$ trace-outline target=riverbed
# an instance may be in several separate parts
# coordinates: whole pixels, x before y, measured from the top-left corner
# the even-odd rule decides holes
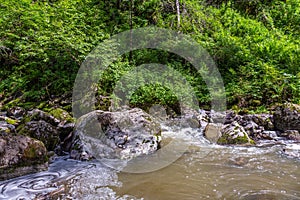
[[[283,146],[291,146],[295,148],[300,148],[300,144],[289,141],[274,142],[264,141],[252,147],[246,146],[223,146],[209,143],[199,131],[188,130],[184,133],[179,134],[168,130],[163,133],[163,140],[162,149],[180,135],[188,146],[172,163],[152,171],[134,173],[122,170],[123,166],[118,169],[109,167],[105,161],[95,161],[85,162],[72,160],[67,157],[58,157],[50,165],[48,171],[38,173],[0,182],[0,199],[76,199],[143,199],[147,200],[158,199],[183,199],[187,200],[210,199],[215,199],[276,200],[285,200],[300,199],[300,160],[283,154]],[[174,152],[183,150],[174,147]],[[142,159],[146,160],[152,157],[149,156]]]

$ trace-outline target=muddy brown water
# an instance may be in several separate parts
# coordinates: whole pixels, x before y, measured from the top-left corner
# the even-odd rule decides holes
[[[124,185],[116,190],[119,195],[130,194],[139,198],[150,199],[185,199],[189,200],[202,199],[279,199],[300,199],[300,176],[299,161],[286,159],[275,153],[276,147],[272,149],[242,148],[216,148],[207,156],[203,157],[201,151],[185,154],[170,166],[154,172],[143,174],[135,174],[123,173],[119,174],[119,180]]]
[[[165,200],[180,199],[187,200],[210,199],[219,199],[268,200],[295,200],[300,199],[300,160],[283,155],[282,151],[283,145],[288,145],[289,141],[279,144],[263,144],[253,147],[232,147],[209,144],[201,135],[194,135],[187,150],[174,162],[161,169],[146,173],[129,173],[117,171],[109,168],[99,162],[80,162],[61,157],[51,164],[48,171],[29,175],[6,181],[0,183],[0,199],[88,199],[126,199]],[[164,134],[164,141],[171,141],[174,135]],[[299,148],[300,144],[293,144],[295,148]]]

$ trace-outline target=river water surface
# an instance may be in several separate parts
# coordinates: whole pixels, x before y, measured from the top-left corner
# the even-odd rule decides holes
[[[152,200],[163,199],[182,199],[186,200],[213,199],[276,200],[295,200],[300,199],[300,160],[282,155],[283,146],[300,149],[300,144],[289,144],[293,141],[286,141],[275,144],[262,143],[254,147],[238,147],[214,145],[205,140],[200,133],[192,136],[189,142],[189,147],[176,161],[165,167],[158,170],[146,173],[129,173],[117,171],[106,166],[99,161],[85,162],[70,160],[65,157],[58,158],[51,164],[48,171],[29,175],[5,181],[0,183],[0,199],[99,199],[147,199]],[[166,132],[162,137],[166,141],[174,139],[175,133]]]

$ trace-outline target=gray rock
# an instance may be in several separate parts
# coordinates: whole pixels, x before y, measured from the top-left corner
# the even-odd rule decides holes
[[[262,139],[273,140],[277,138],[278,136],[276,131],[263,131],[261,135]]]
[[[9,108],[7,111],[7,116],[9,117],[13,117],[15,119],[22,119],[25,114],[26,114],[26,110],[24,108],[18,107],[11,107],[13,108]]]
[[[11,134],[7,135],[0,134],[0,180],[3,180],[23,175],[30,173],[38,172],[38,171],[47,169],[47,151],[43,143],[39,141],[29,137],[20,135],[13,135]]]
[[[247,121],[245,124],[244,128],[247,133],[254,138],[259,138],[259,135],[264,131],[264,127],[262,127],[258,126],[255,122],[251,121]]]
[[[73,123],[68,123],[65,119],[60,120],[45,112],[37,109],[29,112],[23,119],[20,126],[17,128],[17,132],[23,135],[27,135],[33,138],[36,138],[44,143],[48,151],[55,151],[58,155],[62,155],[66,152],[70,152],[73,136],[73,131],[75,124]]]
[[[78,119],[76,126],[76,134],[78,134],[84,145],[84,150],[92,154],[97,158],[116,158],[129,159],[140,155],[153,153],[158,149],[161,139],[160,135],[161,131],[160,125],[148,114],[140,109],[136,108],[131,110],[116,112],[112,112],[97,110],[87,114]]]
[[[46,122],[51,124],[53,126],[57,126],[60,122],[61,121],[48,113],[40,110],[39,109],[35,109],[33,110],[29,112],[28,111],[28,115],[26,115],[26,117],[25,121],[37,121],[42,120]]]
[[[225,119],[224,124],[230,124],[235,121],[240,121],[241,117],[242,116],[238,115],[233,111],[228,111],[226,114],[226,115]]]
[[[43,142],[48,150],[51,151],[55,150],[56,146],[59,145],[60,141],[59,135],[56,129],[56,127],[47,122],[43,120],[38,120],[40,121],[33,121],[27,122],[23,128],[19,133],[30,136],[31,137],[39,140]]]
[[[210,123],[205,127],[204,131],[204,135],[210,142],[215,143],[218,141],[218,140],[222,135],[221,131],[223,126],[224,125],[219,123],[219,124]]]
[[[300,105],[292,104],[290,103],[286,103],[285,105],[279,106],[275,109],[274,116],[274,125],[276,129],[285,132],[283,131],[292,130],[296,130],[300,131]]]
[[[225,123],[226,124],[231,124],[232,122],[236,122],[245,129],[245,130],[249,136],[250,137],[256,140],[263,139],[264,139],[263,132],[266,130],[274,130],[273,117],[272,115],[268,114],[255,114],[239,115],[233,112],[234,111],[229,111],[226,116]]]
[[[15,131],[15,126],[11,124],[8,124],[8,123],[4,121],[0,121],[0,133],[8,133],[6,134],[11,133],[15,133],[16,129]]]
[[[254,144],[254,140],[250,139],[247,133],[241,125],[240,125],[236,122],[231,122],[233,123],[229,124],[223,126],[221,131],[222,135],[218,140],[217,143],[220,144]]]
[[[208,111],[208,115],[210,119],[210,122],[215,123],[224,123],[226,120],[226,112],[217,112],[213,110],[212,109],[209,113]]]
[[[295,140],[300,141],[300,135],[298,130],[286,130],[286,131],[280,134],[280,136],[286,137],[291,140]]]
[[[273,115],[269,114],[254,114],[256,115],[252,115],[252,119],[257,125],[262,127],[266,130],[274,130],[274,122]]]

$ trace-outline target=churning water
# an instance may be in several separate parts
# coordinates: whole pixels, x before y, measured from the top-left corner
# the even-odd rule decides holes
[[[299,148],[299,144],[289,144],[284,143],[272,144],[265,143],[254,147],[229,147],[209,144],[201,135],[190,130],[191,141],[189,147],[180,158],[168,166],[153,172],[143,173],[130,173],[120,172],[109,168],[97,161],[85,162],[76,161],[61,157],[51,164],[48,171],[21,177],[2,182],[0,182],[0,199],[88,199],[147,199],[152,200],[167,199],[182,199],[186,200],[213,199],[276,200],[287,200],[300,199],[300,159],[290,158],[281,154],[283,145],[291,145],[295,148]],[[163,132],[164,141],[169,141],[175,138],[176,132]]]

